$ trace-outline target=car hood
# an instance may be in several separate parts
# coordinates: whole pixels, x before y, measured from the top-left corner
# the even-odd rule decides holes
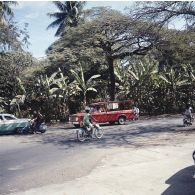
[[[84,116],[85,113],[80,113],[82,112],[71,115],[72,116]]]
[[[28,122],[32,119],[25,118],[21,118],[23,119],[15,119],[19,122]]]

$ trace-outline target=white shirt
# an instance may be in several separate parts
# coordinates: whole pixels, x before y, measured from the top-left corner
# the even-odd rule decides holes
[[[134,112],[135,110],[136,114],[139,114],[139,108],[135,107],[134,108]]]
[[[188,107],[190,108],[186,109],[185,114],[186,115],[191,115],[192,111],[192,107]]]

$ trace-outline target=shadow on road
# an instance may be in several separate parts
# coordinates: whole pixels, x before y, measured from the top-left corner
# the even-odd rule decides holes
[[[76,129],[70,128],[72,129],[54,128],[50,129],[49,131],[42,135],[40,135],[37,139],[35,135],[27,141],[37,142],[41,144],[52,144],[61,146],[65,149],[81,146],[95,146],[101,148],[117,147],[121,146],[126,147],[142,147],[146,145],[148,146],[165,145],[161,141],[157,142],[156,138],[160,137],[161,134],[165,133],[168,135],[159,139],[163,139],[162,141],[166,141],[168,142],[172,140],[175,135],[181,134],[185,135],[187,134],[194,133],[195,129],[191,127],[192,128],[186,128],[178,126],[178,124],[174,124],[168,123],[163,125],[159,122],[151,123],[146,124],[141,122],[127,125],[123,125],[103,126],[104,131],[104,135],[102,139],[98,140],[92,139],[93,140],[88,140],[83,143],[78,142],[76,138]]]
[[[181,170],[169,178],[165,183],[171,185],[161,194],[164,195],[195,195],[195,180],[193,177],[194,172],[195,170],[194,166],[190,166]]]

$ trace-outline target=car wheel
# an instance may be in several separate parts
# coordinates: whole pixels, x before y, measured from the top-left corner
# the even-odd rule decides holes
[[[193,151],[192,157],[195,162],[195,151]]]
[[[119,125],[124,125],[126,120],[125,117],[119,117],[118,121]]]
[[[19,127],[20,128],[16,128],[16,133],[18,134],[22,134],[23,132],[23,128]]]

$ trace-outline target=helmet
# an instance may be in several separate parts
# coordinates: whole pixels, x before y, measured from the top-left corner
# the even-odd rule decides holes
[[[85,107],[85,111],[88,112],[90,111],[90,108],[89,107]]]

